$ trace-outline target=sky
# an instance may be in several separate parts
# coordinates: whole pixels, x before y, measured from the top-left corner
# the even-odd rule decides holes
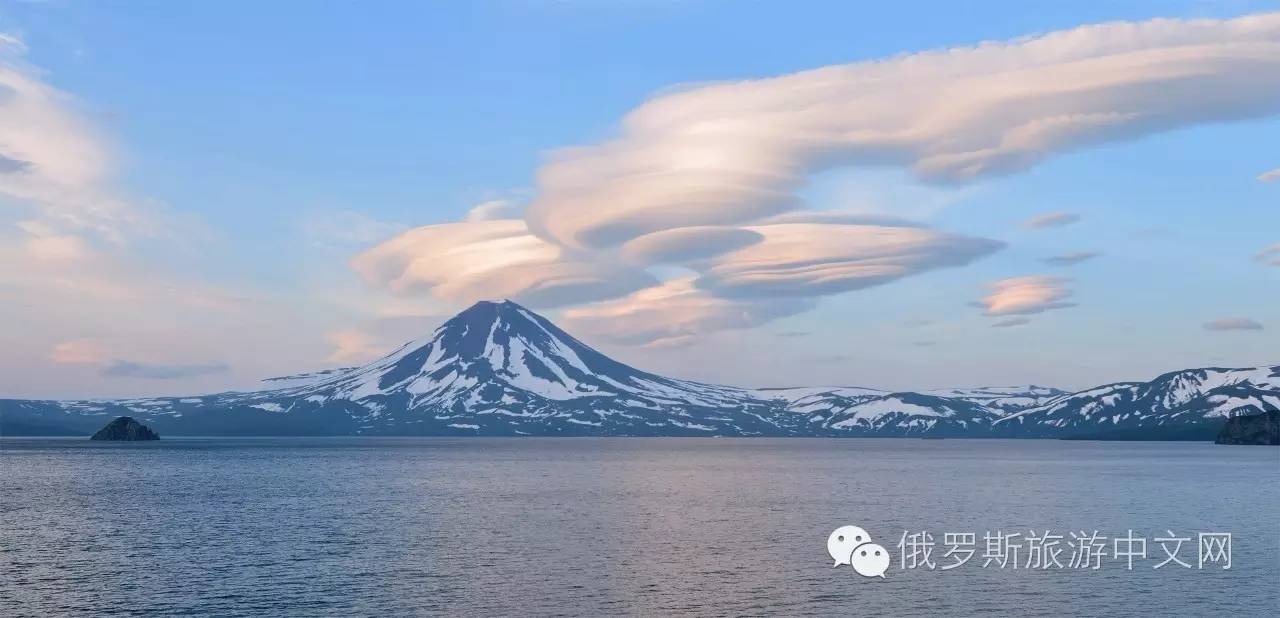
[[[366,362],[421,336],[476,300],[514,298],[617,359],[664,375],[745,386],[834,384],[906,389],[1030,383],[1076,389],[1192,367],[1280,364],[1280,2],[809,2],[595,1],[434,3],[0,2],[0,398],[67,398],[194,394],[256,387],[262,378]]]

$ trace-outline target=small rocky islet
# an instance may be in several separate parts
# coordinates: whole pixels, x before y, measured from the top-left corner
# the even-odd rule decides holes
[[[159,435],[141,423],[131,417],[122,416],[113,420],[97,432],[91,436],[90,440],[111,441],[143,441],[160,440]]]

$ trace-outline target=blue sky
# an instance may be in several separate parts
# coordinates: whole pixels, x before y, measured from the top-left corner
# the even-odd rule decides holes
[[[424,333],[486,289],[445,284],[397,290],[351,261],[408,229],[459,221],[476,205],[499,199],[518,209],[544,195],[537,176],[558,149],[613,140],[624,116],[646,102],[715,82],[776,77],[811,69],[1028,36],[1118,20],[1230,18],[1280,9],[1274,2],[932,3],[549,2],[381,3],[373,6],[270,3],[54,2],[0,5],[0,31],[13,39],[7,62],[23,75],[60,93],[46,102],[92,140],[106,162],[92,183],[95,197],[122,202],[109,232],[17,188],[0,195],[0,243],[8,243],[15,274],[0,281],[6,331],[0,356],[0,396],[61,397],[170,394],[252,386],[261,377],[365,360],[384,348]],[[828,165],[806,172],[796,193],[808,209],[900,217],[951,234],[1003,243],[1003,248],[876,285],[800,295],[808,310],[782,310],[767,292],[724,309],[726,318],[650,336],[604,330],[592,303],[618,302],[617,293],[537,307],[595,346],[641,367],[678,376],[745,385],[828,383],[904,388],[1031,382],[1074,388],[1192,366],[1274,364],[1280,344],[1280,269],[1255,256],[1280,241],[1280,183],[1257,179],[1280,166],[1280,123],[1266,101],[1243,121],[1225,112],[1064,148],[1014,171],[936,183],[901,165]],[[976,305],[997,281],[1029,278],[1020,284],[1068,295],[1014,314]],[[36,237],[88,261],[18,261]],[[1050,212],[1076,216],[1070,225],[1029,229],[1025,222]],[[655,282],[680,278],[684,267],[646,265]],[[1097,252],[1098,256],[1070,266],[1046,264],[1046,257]],[[638,318],[615,326],[657,332]],[[154,371],[111,371],[123,365]]]

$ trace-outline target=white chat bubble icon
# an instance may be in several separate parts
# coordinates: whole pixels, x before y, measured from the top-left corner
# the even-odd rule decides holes
[[[853,549],[850,559],[850,563],[859,574],[868,577],[883,577],[890,564],[890,557],[888,551],[883,547],[874,543],[864,543]]]
[[[827,542],[828,552],[835,561],[834,567],[843,564],[851,564],[851,555],[854,548],[871,540],[869,534],[863,529],[857,526],[850,525],[837,528],[830,535]]]

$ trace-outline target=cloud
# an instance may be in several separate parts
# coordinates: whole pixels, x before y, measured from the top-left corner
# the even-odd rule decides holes
[[[328,333],[325,338],[333,344],[334,349],[325,360],[332,362],[359,364],[373,360],[387,353],[389,348],[378,345],[368,334],[358,330],[342,330]]]
[[[503,200],[478,206],[464,222],[415,228],[364,252],[351,263],[366,281],[400,294],[425,293],[460,305],[481,298],[506,297],[544,307],[573,306],[565,314],[624,340],[624,325],[634,329],[633,341],[666,344],[720,328],[740,328],[800,309],[781,301],[789,298],[811,307],[812,298],[875,286],[934,269],[964,265],[1001,249],[1002,242],[945,233],[889,216],[805,210],[800,193],[816,175],[835,169],[904,169],[919,181],[947,186],[1022,171],[1060,153],[1190,125],[1262,116],[1280,111],[1280,12],[1226,20],[1157,20],[1088,26],[1037,36],[816,69],[771,78],[691,86],[659,95],[626,114],[616,138],[553,152],[537,173],[535,194],[522,213]],[[1044,277],[1002,281],[983,304],[990,315],[1032,313],[1068,306],[1062,280]],[[1032,227],[1064,225],[1080,219],[1070,213],[1049,213],[1027,223]],[[645,268],[680,268],[679,283],[662,283]],[[1049,258],[1060,265],[1084,260],[1083,253]]]
[[[1255,260],[1271,266],[1280,266],[1280,242],[1267,247],[1255,254]]]
[[[807,223],[816,224],[835,224],[892,227],[929,227],[924,224],[894,216],[840,211],[823,211],[803,210],[784,213],[765,218],[754,224],[758,225],[789,224]]]
[[[117,243],[129,236],[155,236],[164,226],[152,213],[120,195],[113,183],[114,157],[104,137],[77,111],[75,99],[43,82],[41,71],[24,62],[25,45],[12,37],[0,41],[0,194],[37,210],[46,224],[65,229],[91,233]]]
[[[225,364],[175,365],[144,364],[123,360],[116,360],[99,371],[99,375],[103,377],[120,378],[132,378],[166,380],[187,378],[217,374],[229,371],[229,366]]]
[[[1062,212],[1055,212],[1038,215],[1022,223],[1022,227],[1029,229],[1040,229],[1052,227],[1061,227],[1075,223],[1080,220],[1080,216],[1075,214]]]
[[[1098,257],[1101,253],[1093,251],[1085,251],[1081,252],[1073,252],[1049,257],[1042,260],[1044,263],[1057,266],[1071,266]]]
[[[677,263],[686,262],[708,258],[758,243],[764,238],[759,232],[741,228],[710,226],[695,226],[655,232],[636,238],[626,243],[621,250],[622,256],[630,262],[642,264]]]
[[[1026,318],[1011,318],[992,323],[990,326],[993,328],[1006,328],[1020,326],[1029,324],[1030,320]]]
[[[77,339],[61,342],[55,345],[49,356],[50,360],[60,364],[95,364],[105,361],[109,354],[105,345],[99,341],[91,339]]]
[[[9,53],[20,55],[27,53],[27,46],[24,40],[18,35],[11,33],[4,33],[0,32],[0,48]]]
[[[764,237],[760,242],[717,257],[703,268],[696,285],[724,297],[817,296],[870,287],[936,268],[962,265],[995,252],[1004,245],[998,241],[948,234],[922,228],[861,225],[786,223],[746,228]]]
[[[1206,330],[1217,331],[1242,330],[1263,330],[1263,325],[1254,320],[1246,318],[1223,318],[1210,321],[1203,324],[1203,326]]]
[[[25,172],[31,168],[31,164],[28,162],[14,159],[0,155],[0,174],[13,174]]]
[[[808,359],[812,362],[827,363],[841,363],[853,360],[857,357],[847,354],[832,354],[830,355],[825,355],[815,356]]]
[[[687,343],[693,338],[718,330],[747,328],[810,309],[814,304],[808,299],[767,299],[755,301],[742,301],[715,297],[697,288],[692,277],[667,281],[658,286],[641,290],[622,298],[564,310],[563,319],[569,331],[592,337],[598,337],[619,343],[667,346]]]
[[[509,219],[520,219],[522,214],[522,209],[519,205],[504,199],[497,199],[484,202],[476,206],[469,211],[465,219],[469,222]]]
[[[987,284],[992,293],[981,300],[978,305],[985,308],[985,314],[991,316],[1035,314],[1054,309],[1070,307],[1075,304],[1063,301],[1072,294],[1065,286],[1069,279],[1049,276],[1024,276],[1004,279]]]
[[[94,255],[94,251],[83,237],[76,234],[60,232],[40,221],[28,220],[19,222],[15,225],[26,234],[24,247],[28,256],[35,260],[50,262],[74,262],[86,260]]]
[[[1280,167],[1266,172],[1264,172],[1257,176],[1257,180],[1264,182],[1272,182],[1280,179]]]
[[[362,364],[384,356],[405,343],[419,339],[433,332],[435,328],[447,318],[439,315],[385,315],[364,322],[352,328],[333,331],[326,334],[325,338],[334,346],[327,358],[328,362],[343,364]]]
[[[696,86],[656,97],[626,115],[619,137],[606,142],[561,150],[537,173],[538,194],[526,211],[532,232],[567,247],[602,249],[662,230],[685,227],[741,225],[800,206],[797,190],[816,172],[840,166],[904,166],[926,182],[955,183],[1028,169],[1047,157],[1092,145],[1136,137],[1188,125],[1268,115],[1280,109],[1280,12],[1223,20],[1162,19],[1092,25],[1030,37],[816,69],[770,78]]]
[[[531,235],[522,220],[489,220],[429,225],[409,230],[358,255],[352,261],[352,267],[368,282],[398,293],[426,292],[461,305],[484,299],[508,298],[537,307],[552,307],[614,298],[656,283],[656,279],[642,270],[623,265],[602,255],[579,255]]]

